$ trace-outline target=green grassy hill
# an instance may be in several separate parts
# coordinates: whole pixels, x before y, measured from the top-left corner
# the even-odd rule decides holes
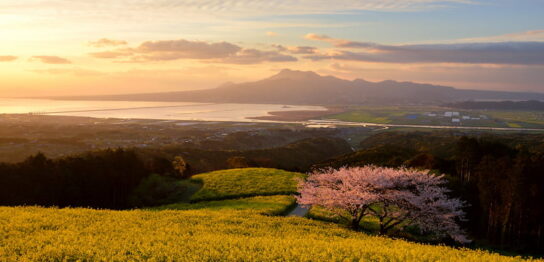
[[[278,195],[274,196],[258,196],[245,198],[214,201],[204,201],[192,204],[188,203],[180,203],[161,206],[153,209],[156,210],[208,210],[217,211],[221,210],[226,211],[226,210],[247,211],[254,213],[265,215],[284,215],[293,208],[296,204],[294,197],[286,195]]]
[[[279,217],[294,207],[294,198],[290,195],[296,188],[296,178],[304,175],[272,169],[234,169],[203,174],[192,178],[204,185],[191,199],[197,203],[180,203],[153,208],[126,211],[96,210],[80,208],[0,207],[0,261],[523,261],[518,257],[508,257],[483,251],[419,244],[356,232],[337,224],[297,217]]]
[[[203,188],[191,197],[191,202],[210,200],[230,199],[243,197],[271,195],[289,195],[297,192],[297,178],[303,178],[304,174],[275,169],[263,168],[247,168],[243,169],[234,169],[217,171],[193,176],[191,180],[203,184]]]

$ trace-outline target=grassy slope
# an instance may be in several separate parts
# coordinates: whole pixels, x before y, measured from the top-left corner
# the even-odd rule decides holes
[[[194,176],[192,179],[195,181],[200,181],[203,185],[202,189],[192,196],[191,200],[194,202],[199,201],[229,199],[262,195],[288,195],[296,192],[297,177],[303,177],[303,174],[274,169],[262,168],[248,168],[244,169],[239,169],[223,170]]]
[[[204,209],[209,210],[230,210],[251,211],[255,213],[266,215],[281,215],[285,214],[295,206],[295,201],[294,197],[285,195],[278,195],[274,196],[259,196],[246,198],[215,201],[204,201],[192,204],[186,203],[182,203],[172,204],[154,208],[156,210],[200,210]]]

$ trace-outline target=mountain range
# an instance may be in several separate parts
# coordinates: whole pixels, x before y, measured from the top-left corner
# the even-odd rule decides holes
[[[438,104],[470,100],[544,100],[544,93],[492,91],[458,89],[451,87],[409,82],[399,82],[390,80],[379,82],[371,82],[360,79],[351,81],[329,76],[323,76],[313,72],[284,69],[277,74],[265,79],[253,82],[239,83],[228,83],[212,89],[172,92],[99,96],[73,97],[64,97],[55,99],[148,101],[208,102],[221,103],[287,104],[300,105],[347,105],[370,104]]]

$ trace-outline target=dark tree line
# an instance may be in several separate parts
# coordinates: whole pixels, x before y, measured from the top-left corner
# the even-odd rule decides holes
[[[152,172],[133,151],[121,150],[106,150],[88,154],[52,160],[47,158],[42,154],[31,156],[21,163],[13,164],[0,164],[0,205],[30,205],[57,206],[61,207],[72,206],[119,209],[130,207],[128,200],[133,190],[137,187],[141,180],[149,176]]]
[[[228,168],[247,167],[271,167],[294,171],[307,170],[312,164],[352,151],[344,140],[331,138],[314,138],[299,141],[281,147],[246,151],[226,150],[202,150],[179,147],[162,148],[145,150],[139,149],[125,149],[107,150],[54,159],[49,159],[43,154],[32,155],[22,162],[13,164],[0,163],[0,205],[14,206],[21,205],[60,206],[120,209],[165,204],[175,201],[185,189],[183,185],[177,182],[194,174]]]
[[[320,168],[327,166],[339,167],[344,166],[358,166],[370,164],[394,167],[405,166],[428,169],[447,174],[452,193],[468,202],[467,213],[469,220],[465,225],[475,239],[498,247],[516,249],[520,251],[540,251],[544,249],[544,158],[544,137],[526,135],[518,137],[513,135],[484,135],[463,136],[453,133],[383,133],[370,138],[362,142],[362,150],[316,166]]]
[[[543,206],[544,196],[544,152],[532,152],[522,145],[514,148],[497,141],[487,141],[464,137],[457,142],[457,150],[455,158],[457,186],[457,191],[470,201],[470,228],[477,236],[483,238],[496,245],[518,248],[540,249],[544,248],[544,210]]]

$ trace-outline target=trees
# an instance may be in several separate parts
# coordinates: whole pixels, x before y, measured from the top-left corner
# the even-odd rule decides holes
[[[249,163],[249,162],[246,157],[240,156],[235,156],[227,159],[227,167],[232,169],[237,168],[246,168],[250,166]]]
[[[299,196],[297,196],[297,202],[302,205],[318,205],[350,221],[352,229],[359,229],[362,218],[368,214],[368,207],[377,201],[377,195],[373,193],[370,187],[372,182],[369,181],[378,178],[372,174],[368,168],[342,168],[338,170],[330,169],[320,172],[315,172],[309,176],[305,182],[301,182],[299,186]],[[363,181],[366,177],[367,181]]]
[[[506,248],[518,251],[541,253],[544,248],[544,209],[540,207],[544,198],[544,178],[542,170],[544,169],[544,136],[540,134],[505,134],[473,133],[464,137],[460,131],[441,131],[439,132],[387,132],[373,135],[362,142],[360,151],[319,164],[321,168],[331,166],[337,168],[344,166],[361,166],[369,164],[394,167],[402,165],[418,168],[436,170],[447,175],[447,187],[453,191],[447,194],[463,199],[468,204],[464,210],[468,219],[463,225],[474,238],[485,240],[485,244],[500,248]],[[426,161],[422,154],[431,155],[434,161]]]
[[[358,229],[361,219],[367,215],[377,217],[379,221],[381,234],[385,234],[394,228],[403,229],[407,226],[415,226],[425,232],[431,232],[437,236],[449,236],[459,242],[468,242],[455,219],[463,219],[464,214],[461,209],[463,204],[460,200],[449,198],[446,189],[441,186],[446,182],[442,176],[435,176],[426,171],[402,168],[398,169],[370,166],[360,167],[333,169],[317,172],[310,175],[306,181],[300,184],[300,195],[296,200],[303,205],[317,205],[346,218],[350,220],[352,228]]]
[[[138,186],[134,189],[129,199],[130,206],[143,207],[168,204],[180,201],[186,190],[186,186],[174,178],[167,176],[157,174],[153,174],[143,179],[142,179]]]
[[[139,185],[141,180],[150,175],[151,171],[146,168],[142,160],[131,150],[118,149],[98,151],[86,154],[55,159],[48,159],[42,154],[30,157],[21,163],[11,164],[0,164],[0,205],[36,205],[65,207],[70,206],[82,206],[86,207],[120,209],[133,207],[128,202],[129,197],[134,189]]]
[[[178,172],[180,177],[184,178],[185,177],[185,173],[188,168],[188,165],[182,156],[176,156],[172,162],[172,165],[174,169]]]

